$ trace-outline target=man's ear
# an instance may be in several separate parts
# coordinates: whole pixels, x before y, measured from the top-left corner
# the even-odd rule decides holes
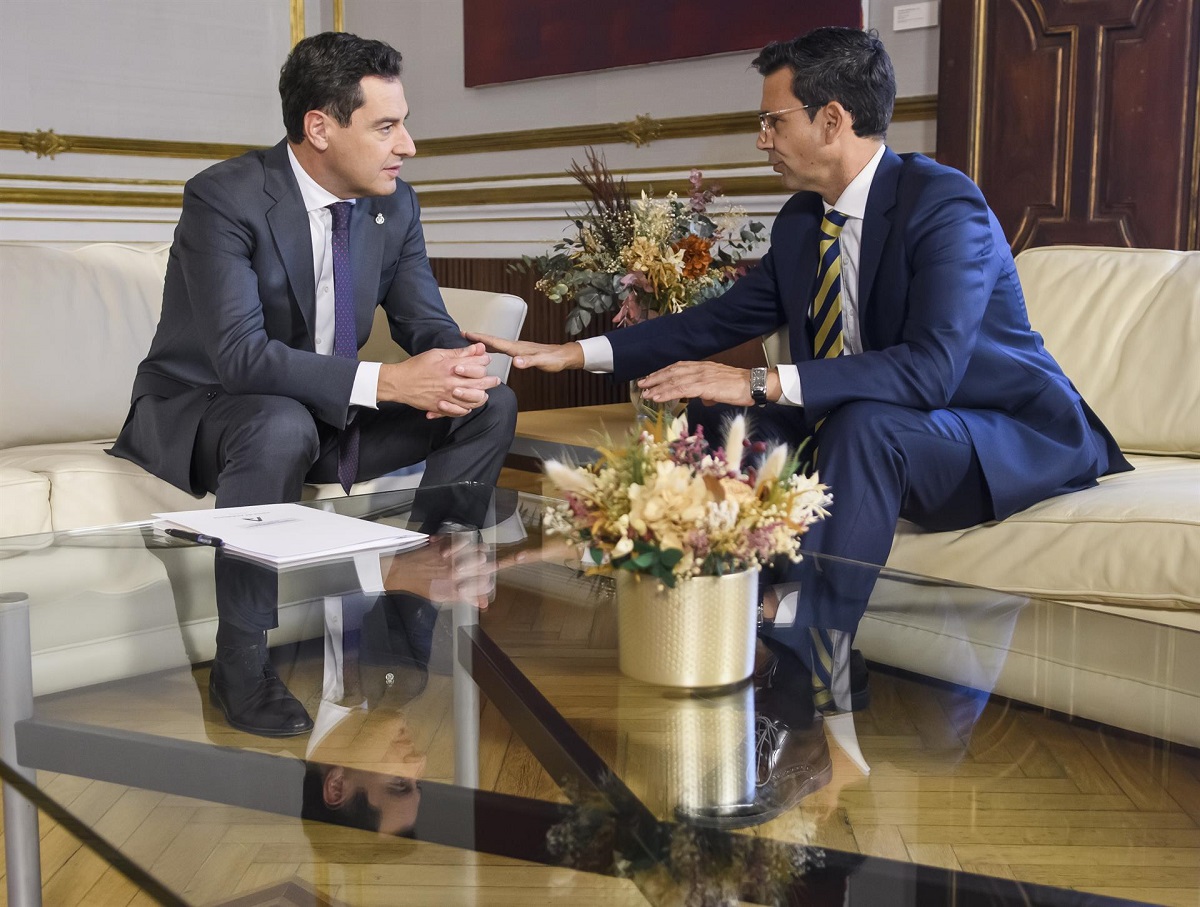
[[[343,767],[337,766],[330,769],[323,780],[322,789],[324,804],[331,809],[340,808],[346,801],[346,789],[344,771]]]
[[[831,142],[843,134],[853,131],[853,119],[851,113],[844,108],[838,101],[834,100],[825,105],[818,115],[824,123],[824,137],[827,142]]]
[[[324,112],[317,110],[311,110],[304,115],[303,125],[305,137],[316,150],[323,151],[327,148],[329,143],[328,130],[329,125],[328,117]]]

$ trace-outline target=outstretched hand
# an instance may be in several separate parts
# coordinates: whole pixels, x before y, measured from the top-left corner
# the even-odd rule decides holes
[[[458,349],[436,349],[427,351],[399,363],[381,365],[377,395],[380,401],[401,403],[426,412],[428,418],[455,417],[463,416],[487,402],[487,390],[501,383],[499,378],[486,374],[490,358],[481,342]]]
[[[754,403],[749,386],[750,370],[707,361],[682,361],[655,372],[637,381],[644,399],[656,402],[664,402],[680,398],[700,398],[705,404],[722,403],[738,406],[750,406]]]
[[[543,344],[526,341],[515,341],[480,333],[464,332],[463,336],[472,342],[482,344],[488,351],[508,355],[513,358],[513,365],[519,369],[535,368],[548,372],[557,372],[565,370],[582,368],[584,363],[582,346],[574,342],[563,344]]]

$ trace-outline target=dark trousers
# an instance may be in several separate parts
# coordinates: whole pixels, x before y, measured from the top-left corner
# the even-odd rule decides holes
[[[304,405],[291,398],[265,395],[221,395],[212,401],[198,427],[191,468],[197,487],[216,493],[216,506],[223,507],[299,501],[304,483],[337,483],[338,430],[316,419]],[[426,467],[421,486],[444,485],[468,480],[494,486],[513,437],[516,415],[516,398],[505,384],[490,390],[488,403],[460,418],[427,419],[424,413],[409,407],[385,404],[380,410],[360,409],[356,415],[361,430],[358,481],[367,480],[424,460]]]
[[[898,519],[902,517],[932,531],[968,527],[994,518],[987,486],[969,435],[960,418],[951,410],[922,411],[871,401],[848,403],[829,414],[818,435],[818,473],[834,495],[829,517],[815,524],[804,537],[802,551],[828,557],[807,557],[799,564],[775,565],[763,575],[768,583],[799,582],[801,587],[794,632],[807,634],[808,626],[854,632],[866,607],[880,568],[887,560]],[[808,434],[800,408],[770,405],[748,410],[752,439],[785,442],[794,449]],[[724,436],[724,422],[742,409],[693,403],[689,408],[689,423],[705,425],[705,435],[716,446]],[[791,640],[788,629],[778,628],[773,635],[795,648],[807,648],[807,640]],[[871,566],[865,567],[838,562],[839,558]]]
[[[293,399],[275,396],[218,394],[200,422],[193,454],[193,477],[199,487],[216,493],[218,508],[299,501],[304,483],[337,483],[338,431],[314,418],[307,408]],[[505,384],[489,390],[489,403],[457,419],[426,419],[424,413],[408,407],[386,406],[378,410],[360,410],[357,417],[361,426],[359,480],[371,479],[425,459],[422,487],[472,481],[494,487],[515,430],[516,398]],[[219,622],[218,644],[249,644],[277,625],[278,575],[274,569],[216,552],[216,593]]]

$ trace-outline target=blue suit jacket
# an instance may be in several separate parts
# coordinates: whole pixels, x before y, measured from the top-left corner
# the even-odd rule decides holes
[[[825,210],[817,193],[799,192],[783,207],[773,227],[771,249],[758,266],[721,297],[679,314],[609,334],[617,379],[633,379],[678,360],[700,359],[789,324],[792,359],[797,366],[805,404],[803,417],[809,428],[834,408],[857,399],[879,401],[920,410],[953,409],[967,424],[999,519],[1047,497],[1091,485],[1097,476],[1130,468],[1110,434],[1086,404],[1030,326],[1015,265],[1004,234],[975,184],[961,173],[920,155],[898,155],[886,149],[870,189],[863,227],[857,298],[863,354],[814,361],[809,310],[815,287],[819,227]]]
[[[357,362],[314,352],[315,280],[309,219],[287,155],[286,141],[270,149],[252,152],[207,168],[188,182],[167,268],[160,321],[149,352],[136,372],[131,412],[112,452],[191,492],[190,468],[193,444],[201,416],[217,389],[232,394],[266,394],[294,398],[331,427],[345,427]],[[427,258],[415,192],[400,181],[393,195],[361,199],[354,205],[350,225],[358,346],[366,342],[377,305],[385,307],[395,341],[411,353],[467,345],[447,313]]]

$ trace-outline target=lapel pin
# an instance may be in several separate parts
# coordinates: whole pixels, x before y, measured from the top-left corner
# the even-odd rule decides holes
[[[375,223],[382,225],[385,221],[384,215],[382,213],[378,213],[375,218]]]

